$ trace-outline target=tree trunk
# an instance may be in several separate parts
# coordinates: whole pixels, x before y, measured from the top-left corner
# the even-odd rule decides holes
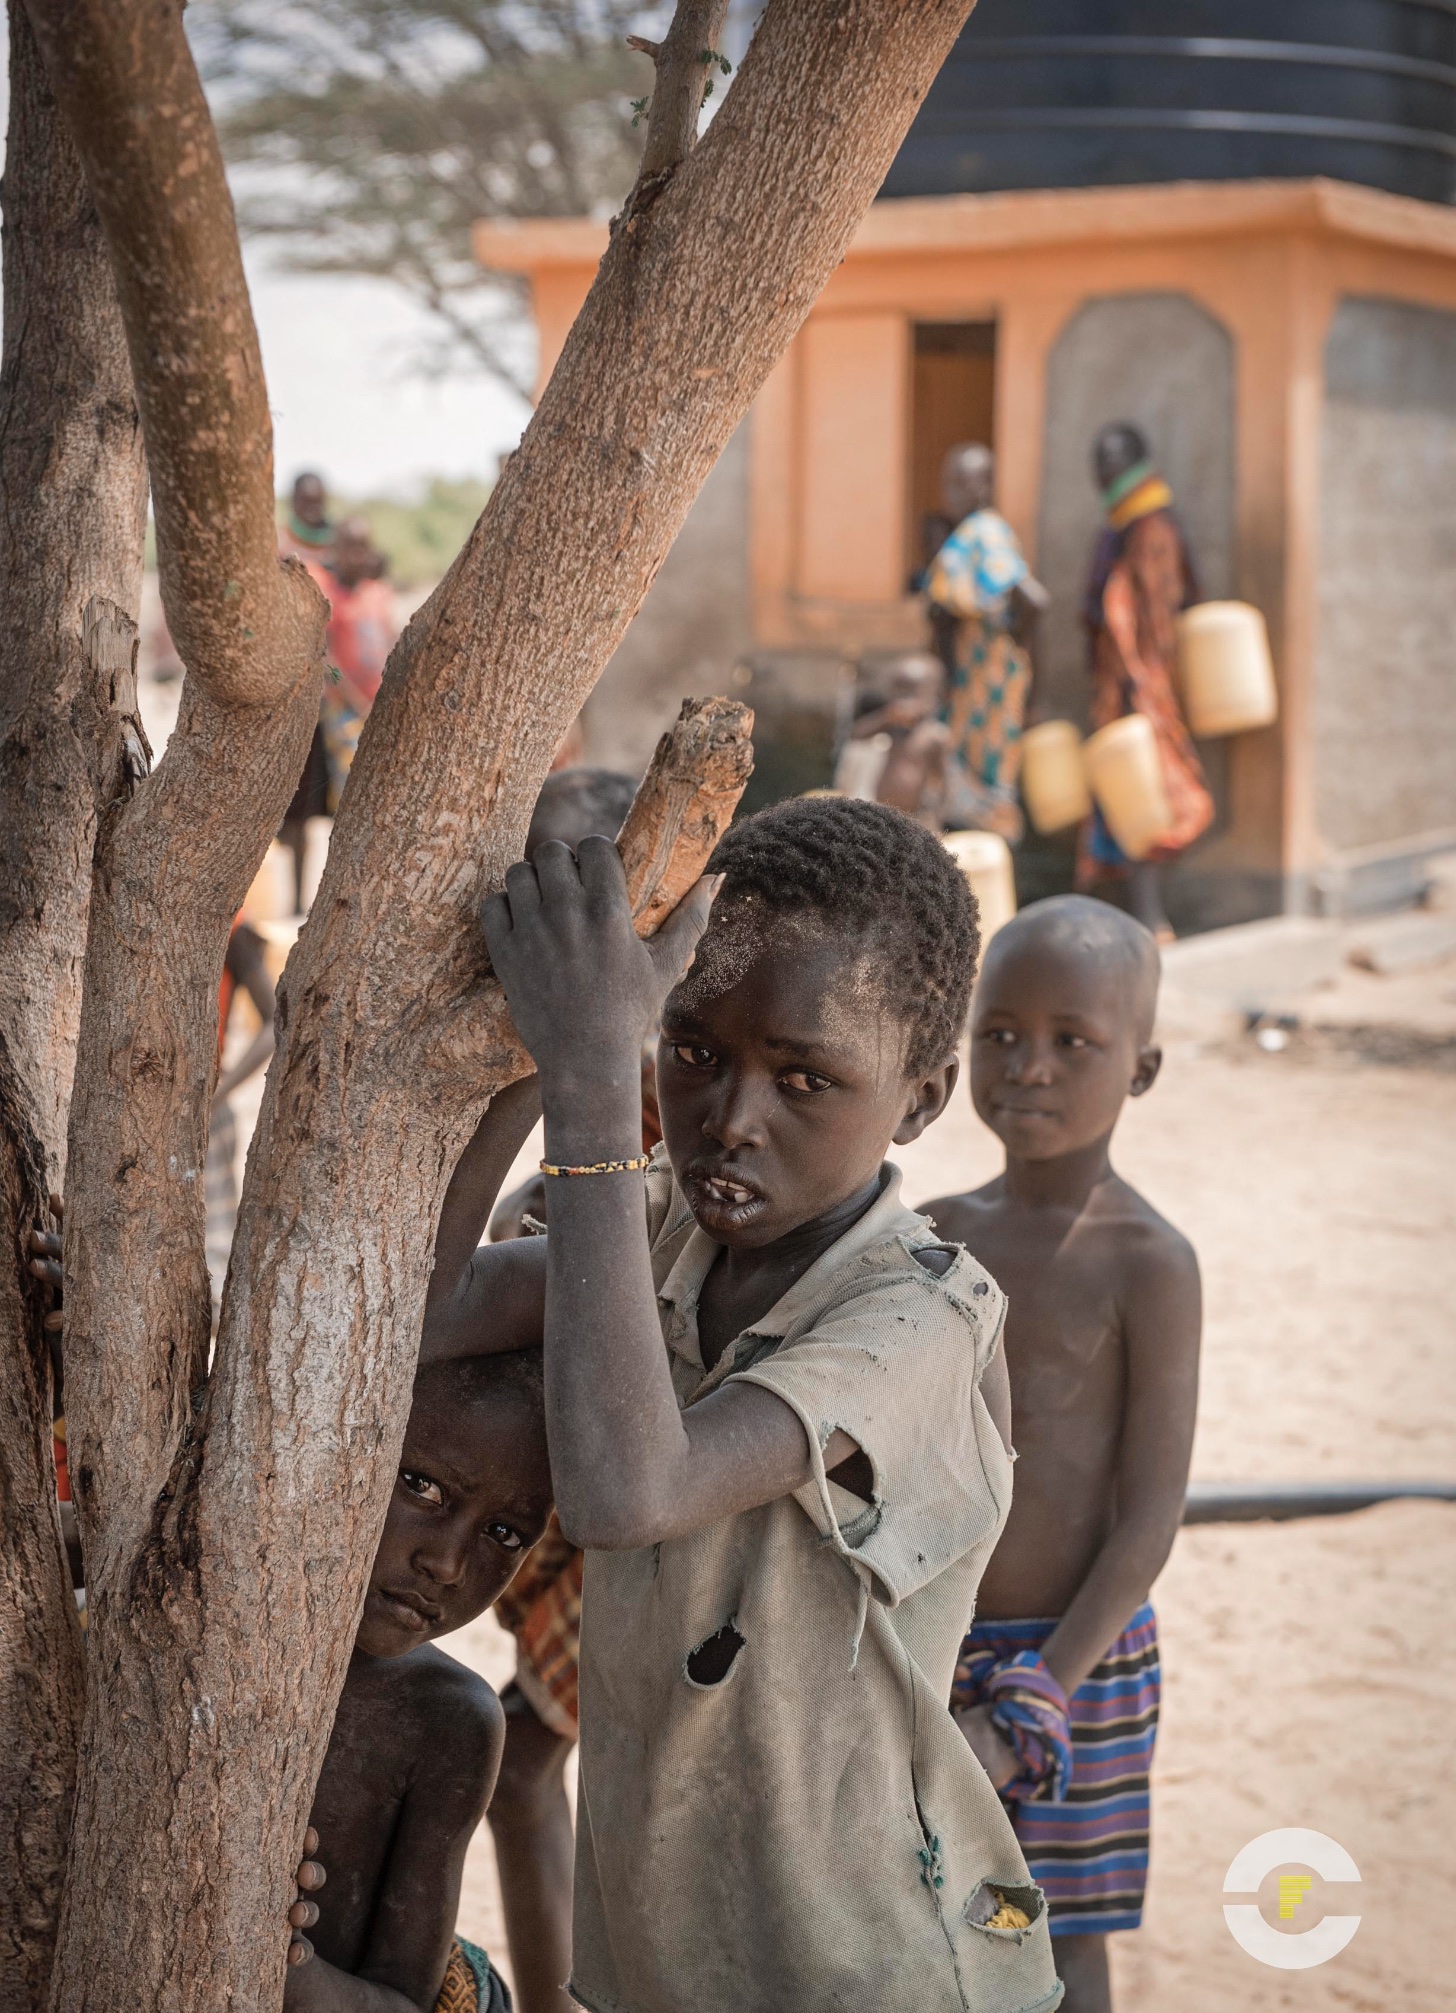
[[[292,1873],[397,1459],[411,1385],[435,1223],[449,1174],[491,1096],[520,1066],[491,1003],[475,910],[518,851],[548,760],[644,596],[703,479],[837,263],[968,11],[968,0],[772,0],[741,73],[703,142],[636,187],[536,416],[458,562],[398,645],[361,743],[316,904],[281,985],[276,1052],[249,1169],[212,1377],[204,1388],[200,1165],[216,1021],[208,1012],[236,870],[282,806],[261,790],[257,749],[237,732],[242,697],[279,686],[243,630],[208,698],[220,760],[187,710],[165,762],[102,839],[72,1134],[67,1316],[86,1345],[78,1491],[92,1545],[94,1662],[55,1999],[58,2009],[277,2007]],[[110,237],[154,468],[162,565],[168,554],[155,425],[181,460],[181,370],[165,386],[142,324],[171,312],[134,247],[144,239],[159,259],[183,160],[195,200],[210,146],[182,75],[174,8],[154,0],[29,0]],[[195,397],[191,425],[215,428],[252,367],[247,357],[220,405]],[[175,259],[165,276],[191,294],[190,271]]]
[[[123,767],[126,738],[140,750],[133,671],[147,491],[141,434],[105,241],[73,147],[58,115],[25,13],[10,9],[10,115],[4,181],[4,349],[0,372],[0,598],[6,613],[0,636],[0,1726],[0,2009],[33,2012],[46,2002],[68,1836],[83,1697],[81,1640],[57,1520],[51,1440],[52,1378],[42,1321],[45,1295],[26,1270],[28,1230],[48,1223],[47,1194],[62,1187],[96,821]]]

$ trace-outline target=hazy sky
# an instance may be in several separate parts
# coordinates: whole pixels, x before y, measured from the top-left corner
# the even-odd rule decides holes
[[[493,479],[499,455],[515,446],[529,413],[524,403],[482,377],[451,377],[437,382],[406,374],[403,366],[412,335],[421,323],[406,298],[381,282],[292,275],[270,269],[267,252],[255,247],[245,253],[274,421],[276,473],[280,490],[305,466],[317,469],[332,487],[352,495],[407,491],[427,474]]]

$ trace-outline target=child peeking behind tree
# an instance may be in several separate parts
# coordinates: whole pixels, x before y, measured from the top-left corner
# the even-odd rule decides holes
[[[500,1703],[485,1681],[432,1646],[433,1638],[464,1626],[497,1597],[545,1526],[551,1507],[539,1349],[520,1349],[507,1307],[495,1332],[506,1353],[456,1359],[421,1369],[397,1477],[312,1811],[305,1851],[321,1855],[300,1867],[284,2000],[287,2013],[509,2013],[510,1997],[482,1951],[453,1935],[466,1847],[490,1800],[506,1729]]]

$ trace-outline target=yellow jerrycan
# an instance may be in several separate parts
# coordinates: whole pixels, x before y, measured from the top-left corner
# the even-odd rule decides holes
[[[1218,601],[1194,605],[1177,618],[1180,680],[1188,724],[1196,737],[1211,738],[1249,731],[1269,725],[1277,718],[1278,700],[1265,620],[1258,609],[1242,602]]]
[[[1028,729],[1022,739],[1021,791],[1032,823],[1039,833],[1055,833],[1080,822],[1092,811],[1092,798],[1088,787],[1081,735],[1072,722],[1053,718]]]
[[[945,833],[943,842],[965,875],[977,900],[980,917],[980,932],[983,949],[997,929],[1015,915],[1017,907],[1011,852],[1005,840],[998,834],[976,830],[962,830]]]
[[[1150,719],[1135,711],[1112,722],[1091,736],[1085,745],[1087,776],[1094,796],[1114,839],[1128,858],[1135,861],[1145,858],[1173,820],[1166,796],[1156,738]]]

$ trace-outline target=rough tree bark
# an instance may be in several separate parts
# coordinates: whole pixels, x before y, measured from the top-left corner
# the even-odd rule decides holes
[[[192,676],[178,736],[156,774],[102,834],[71,1138],[68,1316],[85,1368],[76,1390],[78,1484],[95,1587],[91,1687],[54,2004],[60,2009],[275,2007],[291,1875],[397,1457],[420,1328],[433,1227],[450,1170],[490,1096],[518,1065],[490,1007],[474,910],[517,852],[548,759],[641,601],[708,470],[835,266],[968,11],[968,0],[772,0],[739,77],[703,142],[635,188],[539,410],[458,562],[400,642],[358,753],[323,884],[280,991],[278,1042],[249,1169],[212,1379],[204,1387],[200,1167],[215,1031],[212,997],[226,923],[301,755],[304,708],[288,709],[258,559],[177,571],[178,536],[200,537],[252,478],[245,437],[266,432],[250,327],[228,280],[208,315],[193,313],[201,252],[236,251],[174,0],[28,0],[112,245],[158,494],[159,548],[175,567],[168,615]],[[226,384],[208,373],[226,317],[243,351]],[[667,39],[657,64],[657,92],[681,90]],[[252,506],[229,520],[244,544]]]
[[[4,182],[4,350],[0,373],[0,721],[0,1727],[0,2009],[35,2009],[45,2002],[65,1861],[83,1696],[81,1644],[57,1522],[51,1443],[51,1372],[42,1323],[44,1294],[26,1272],[25,1235],[47,1221],[46,1195],[62,1186],[96,820],[143,744],[135,711],[134,656],[145,521],[146,479],[141,433],[104,238],[74,150],[56,109],[25,12],[10,10],[10,114]]]

